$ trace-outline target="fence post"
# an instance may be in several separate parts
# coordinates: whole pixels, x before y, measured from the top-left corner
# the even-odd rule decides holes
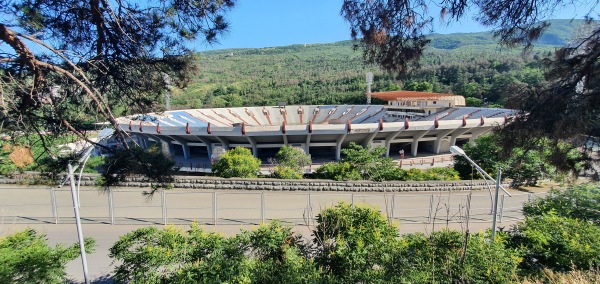
[[[109,188],[108,196],[109,214],[110,222],[111,224],[115,224],[114,219],[114,205],[113,194],[112,189]]]
[[[167,211],[167,207],[166,192],[163,190],[161,190],[161,203],[162,209],[163,223],[165,226],[168,222]]]
[[[395,218],[395,192],[393,195],[392,193],[391,209],[391,217],[392,223]]]
[[[432,221],[433,209],[434,196],[435,195],[431,194],[430,199],[429,215],[428,219],[430,224],[431,222],[432,224],[433,219]]]
[[[265,197],[264,192],[261,192],[261,223],[265,223]]]
[[[354,193],[352,193],[351,196],[351,204],[353,208],[354,206]]]
[[[472,192],[470,192],[467,197],[467,213],[466,211],[467,227],[470,221],[470,212],[471,206]]]
[[[217,225],[217,193],[215,192],[213,192],[213,197],[212,195],[213,203],[213,210],[212,214],[213,220],[213,225]]]
[[[503,220],[504,207],[505,201],[505,196],[503,193],[501,201],[500,217],[500,221],[502,224]]]
[[[311,193],[308,193],[307,200],[307,226],[310,226],[312,217],[312,212],[311,197]]]
[[[54,219],[54,223],[57,224],[59,223],[59,219],[57,210],[56,197],[55,192],[55,188],[51,186],[50,191],[51,207],[53,219]]]

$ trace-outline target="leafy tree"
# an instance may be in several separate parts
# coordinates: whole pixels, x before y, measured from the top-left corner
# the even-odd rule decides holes
[[[304,153],[304,151],[293,147],[284,145],[280,149],[271,162],[276,165],[272,175],[277,178],[292,179],[298,179],[302,178],[304,171],[304,167],[311,165],[311,159],[309,155]]]
[[[229,150],[213,165],[212,171],[218,176],[227,178],[234,177],[250,178],[257,177],[257,175],[260,170],[261,160],[254,157],[249,149],[241,147],[237,147]]]
[[[393,274],[389,276],[394,282],[403,283],[511,283],[515,278],[517,271],[519,259],[516,250],[507,247],[505,239],[498,239],[490,243],[489,235],[482,233],[471,234],[452,230],[443,230],[433,232],[428,235],[421,233],[403,235],[396,251],[397,256],[389,264],[388,268]]]
[[[323,210],[317,217],[318,224],[313,233],[313,241],[318,251],[314,261],[323,268],[332,283],[335,279],[341,283],[375,282],[384,280],[384,262],[395,252],[392,248],[397,242],[398,235],[397,228],[386,220],[378,210],[341,203],[334,207]]]
[[[320,277],[314,264],[303,257],[299,243],[299,237],[293,234],[290,227],[283,227],[280,222],[272,222],[252,231],[245,231],[230,238],[213,232],[207,232],[195,223],[185,232],[171,227],[162,230],[152,227],[138,229],[121,237],[110,250],[110,256],[119,262],[115,270],[115,280],[130,283],[317,283]]]
[[[600,226],[600,185],[594,184],[574,186],[564,190],[551,190],[547,196],[535,199],[523,205],[523,211],[526,217],[540,216],[552,213],[560,217],[576,219],[591,222]]]
[[[54,247],[49,246],[45,235],[39,234],[34,229],[28,229],[0,238],[0,276],[0,283],[65,283],[66,279],[66,264],[80,256],[80,251],[79,244],[74,244],[69,247],[63,247],[61,244]],[[95,241],[89,237],[84,239],[87,254],[93,252]]]
[[[3,51],[0,55],[0,124],[3,130],[18,131],[27,131],[36,135],[43,141],[69,133],[89,140],[83,132],[95,122],[108,121],[116,130],[121,140],[125,142],[125,136],[117,126],[116,116],[162,110],[158,104],[171,79],[175,79],[179,87],[185,86],[189,75],[194,74],[194,56],[187,48],[189,42],[199,39],[212,44],[229,27],[223,15],[234,6],[236,0],[186,1],[151,1],[142,5],[135,1],[112,1],[0,0],[0,40],[3,44]],[[55,135],[42,135],[48,131]]]
[[[123,149],[115,151],[114,154],[106,158],[101,170],[102,174],[99,183],[100,186],[106,189],[125,181],[128,176],[134,174],[144,174],[152,183],[151,187],[153,192],[158,189],[171,188],[177,168],[175,169],[175,161],[170,157],[166,157],[158,145],[154,145],[146,150],[139,147],[130,148],[129,150]]]
[[[391,158],[383,156],[386,150],[384,147],[364,147],[358,144],[351,142],[347,148],[342,149],[342,152],[345,156],[342,161],[346,162],[355,167],[365,180],[372,180],[376,181],[393,180],[399,179],[401,173],[396,165]]]
[[[525,221],[518,224],[509,231],[510,239],[510,245],[520,250],[523,257],[522,268],[526,270],[540,270],[544,268],[549,268],[556,271],[569,271],[574,268],[588,270],[598,266],[600,262],[600,227],[589,222],[565,217],[560,217],[552,212],[539,216],[526,217]]]
[[[567,168],[578,170],[583,169],[582,160],[582,156],[579,150],[573,148],[568,144],[562,143],[558,146],[561,152],[554,152],[551,143],[548,139],[543,139],[536,141],[538,145],[530,145],[529,149],[519,148],[519,147],[512,149],[509,156],[503,155],[501,135],[496,133],[479,137],[473,143],[469,143],[463,146],[466,154],[491,175],[496,172],[498,167],[503,167],[504,171],[504,177],[512,179],[513,186],[532,185],[536,185],[539,179],[545,178],[560,179],[569,172],[563,172]],[[462,179],[470,179],[478,175],[472,168],[470,163],[465,159],[461,157],[457,157],[453,168],[458,171]],[[551,162],[555,155],[564,155],[561,159],[565,160],[569,166],[564,166],[558,170]],[[473,172],[474,176],[470,176]]]
[[[543,152],[543,149],[526,151],[521,148],[514,148],[505,168],[505,175],[513,179],[512,184],[514,186],[520,186],[524,185],[533,186],[537,184],[538,180],[544,177],[552,177],[555,173],[555,168],[553,167],[546,161],[549,154],[549,149]]]
[[[492,176],[496,172],[498,167],[502,165],[502,161],[500,155],[501,148],[498,144],[498,136],[493,134],[478,137],[475,142],[466,144],[462,147],[466,154],[485,171]],[[478,177],[479,175],[476,170],[474,170],[471,164],[463,157],[455,157],[454,169],[459,172],[461,179],[470,179]]]
[[[503,131],[502,141],[507,151],[518,146],[525,148],[532,144],[537,145],[536,140],[547,137],[554,141],[555,148],[559,141],[569,141],[582,135],[590,138],[588,146],[600,144],[596,137],[600,137],[600,83],[599,61],[600,55],[600,25],[590,21],[591,25],[567,46],[555,52],[553,59],[547,60],[545,76],[547,82],[538,88],[524,88],[509,74],[500,75],[494,80],[494,84],[501,89],[503,94],[515,93],[510,106],[522,111]],[[364,60],[371,63],[376,63],[386,70],[404,74],[413,67],[417,66],[425,48],[430,41],[425,35],[432,30],[433,17],[429,14],[428,1],[345,0],[340,14],[350,23],[351,37],[357,41],[356,47],[362,47]],[[440,3],[440,16],[449,23],[458,22],[467,14],[477,14],[476,20],[494,29],[494,34],[501,44],[512,46],[521,45],[530,50],[534,42],[550,24],[545,19],[552,16],[558,9],[581,7],[586,1],[545,0],[541,1],[518,0],[514,1],[500,0],[451,0]],[[559,168],[565,161],[560,159],[550,161]],[[594,13],[594,4],[588,14]]]

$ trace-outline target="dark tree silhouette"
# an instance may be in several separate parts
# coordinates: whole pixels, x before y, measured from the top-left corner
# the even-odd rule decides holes
[[[364,50],[364,58],[367,62],[376,63],[386,70],[404,74],[417,65],[428,42],[426,33],[432,31],[433,16],[429,12],[430,5],[438,5],[441,11],[439,17],[449,24],[456,23],[470,10],[481,24],[491,27],[500,44],[511,47],[522,46],[525,50],[529,50],[549,24],[545,21],[560,9],[574,9],[592,5],[587,15],[589,24],[588,30],[583,35],[555,53],[554,58],[546,59],[546,75],[547,83],[534,89],[520,89],[510,105],[522,111],[510,126],[504,129],[503,141],[508,154],[512,146],[522,146],[541,145],[531,141],[544,137],[553,138],[556,146],[561,141],[573,141],[586,136],[587,145],[598,145],[600,134],[600,94],[598,89],[600,74],[599,68],[600,45],[599,40],[600,26],[590,18],[595,11],[599,1],[547,0],[444,0],[438,2],[421,0],[345,0],[341,10],[342,15],[351,25],[351,35]],[[557,166],[568,166],[565,162],[565,155],[557,147],[555,153]]]

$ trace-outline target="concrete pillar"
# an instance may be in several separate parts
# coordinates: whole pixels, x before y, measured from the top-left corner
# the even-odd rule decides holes
[[[450,146],[455,146],[457,138],[470,130],[470,128],[460,128],[456,130],[455,131],[455,132],[451,134],[450,139]]]
[[[430,130],[425,130],[423,131],[418,132],[413,136],[413,140],[411,144],[411,156],[415,157],[416,155],[417,157],[418,149],[418,144],[420,139],[426,135],[429,131]]]
[[[475,128],[471,130],[472,134],[470,138],[469,137],[469,142],[473,142],[476,138],[492,130],[492,127],[487,127],[485,128]]]
[[[255,141],[252,137],[248,136],[246,136],[246,137],[248,141],[251,145],[252,152],[254,157],[256,158],[258,153],[257,150],[256,142]]]
[[[376,132],[371,133],[362,143],[363,146],[365,147],[369,146],[371,142],[372,142],[375,136],[379,133],[379,129],[378,129],[374,131]]]
[[[341,159],[341,146],[344,140],[347,135],[348,134],[344,134],[340,136],[339,136],[337,140],[336,141],[336,161],[340,161]]]
[[[305,145],[305,152],[306,154],[310,154],[310,145],[311,135],[313,135],[309,133],[306,138]]]
[[[397,137],[403,130],[404,132],[404,128],[402,128],[398,131],[390,134],[385,138],[386,157],[389,157],[389,153],[390,149],[391,141]]]
[[[445,130],[436,135],[436,139],[434,143],[434,153],[439,155],[441,143],[442,139],[455,130],[453,129],[448,129],[450,130]]]

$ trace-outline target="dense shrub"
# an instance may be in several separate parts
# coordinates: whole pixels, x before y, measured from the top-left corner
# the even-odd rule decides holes
[[[319,278],[317,267],[300,253],[299,238],[291,232],[291,228],[282,226],[280,222],[273,222],[252,231],[246,231],[234,236],[226,237],[216,233],[208,233],[195,224],[186,232],[172,228],[161,230],[154,227],[142,228],[121,237],[110,250],[110,254],[118,263],[115,272],[115,279],[122,282],[135,283],[316,283]]]
[[[272,177],[280,179],[302,179],[303,175],[303,174],[296,169],[288,166],[278,165],[278,167],[277,165],[273,171],[272,176]]]
[[[401,238],[400,243],[393,260],[389,262],[388,270],[394,283],[507,283],[515,279],[519,260],[515,250],[506,248],[504,240],[498,238],[490,243],[489,236],[482,233],[472,234],[466,234],[462,232],[449,230],[442,230],[427,235],[419,233],[405,235]]]
[[[551,213],[539,216],[528,217],[522,222],[509,231],[510,239],[510,246],[519,249],[523,257],[522,268],[526,270],[537,270],[548,268],[557,271],[568,271],[574,268],[587,270],[600,265],[600,227],[596,226],[589,222],[570,218],[561,217]]]
[[[260,170],[261,160],[254,157],[252,153],[249,149],[241,147],[236,147],[236,148],[229,150],[221,157],[217,163],[213,165],[212,170],[217,176],[226,178],[235,177],[250,178],[257,177],[258,173]]]
[[[296,148],[283,145],[273,159],[270,159],[271,164],[276,165],[272,172],[272,176],[276,178],[289,179],[302,179],[304,172],[304,168],[311,164],[311,159],[309,155],[305,154],[303,150]]]
[[[523,206],[523,211],[526,216],[540,216],[552,212],[558,216],[590,221],[597,225],[600,225],[600,185],[596,184],[574,186],[565,190],[551,190],[549,194],[545,197],[535,199],[531,202],[527,203]]]
[[[315,171],[315,175],[317,178],[330,179],[339,181],[346,180],[358,180],[363,179],[357,169],[347,162],[331,162],[325,164],[320,167]]]
[[[41,235],[31,228],[20,232],[0,238],[0,283],[66,283],[66,264],[70,261],[76,259],[80,254],[79,244],[75,244],[69,247],[65,247],[58,245],[54,247],[50,247],[47,242],[45,235]],[[95,244],[94,240],[86,237],[85,242],[86,252],[91,253]]]
[[[323,210],[317,217],[318,224],[313,233],[313,242],[317,249],[315,261],[325,271],[328,282],[349,283],[364,283],[380,281],[384,279],[385,273],[385,262],[394,252],[393,248],[397,241],[398,234],[396,226],[392,225],[376,210],[366,207],[360,207],[342,203],[334,207]]]

